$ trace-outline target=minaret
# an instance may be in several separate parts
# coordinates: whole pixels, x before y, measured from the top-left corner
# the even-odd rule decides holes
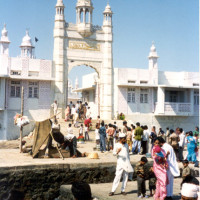
[[[109,4],[109,2],[105,8],[105,11],[103,12],[104,16],[103,26],[106,27],[104,26],[108,26],[112,27],[112,17],[113,13]]]
[[[0,54],[3,55],[1,54],[9,56],[9,46],[10,42],[8,36],[8,32],[6,28],[6,24],[4,24],[4,27],[2,31],[0,43]]]
[[[78,89],[79,87],[79,82],[77,77],[76,76],[75,85],[75,89]]]
[[[149,56],[148,55],[149,63],[149,69],[157,69],[158,67],[157,59],[159,58],[157,54],[156,48],[154,44],[154,42],[152,42],[152,47],[151,45]]]
[[[63,0],[57,0],[57,3],[55,9],[56,7],[56,13],[55,20],[58,21],[64,21],[64,9],[65,7],[63,3]]]
[[[103,11],[104,19],[103,23],[104,41],[103,48],[102,50],[104,55],[103,62],[101,78],[101,86],[103,89],[101,96],[102,94],[102,99],[100,103],[101,108],[100,109],[101,113],[100,114],[103,119],[111,119],[113,118],[112,114],[113,106],[113,89],[114,91],[113,84],[113,40],[112,13],[111,8],[109,4],[107,4],[107,5],[104,12]]]
[[[21,57],[34,58],[34,48],[35,48],[32,44],[31,38],[30,38],[28,30],[27,29],[26,34],[23,38],[22,42],[20,46],[21,50]]]
[[[93,8],[94,10],[91,0],[78,0],[76,6],[76,22],[78,30],[79,33],[84,37],[89,37],[92,33],[92,18]]]
[[[68,83],[67,78],[65,82],[64,80],[65,74],[65,70],[67,75],[67,68],[65,58],[65,27],[66,21],[65,23],[64,9],[65,7],[63,3],[63,0],[57,0],[57,3],[55,7],[56,10],[54,28],[54,42],[53,63],[53,72],[55,79],[55,93],[54,100],[57,100],[59,108],[58,107],[59,111],[62,111],[62,116],[64,116],[64,110],[66,107],[67,101],[68,87]]]

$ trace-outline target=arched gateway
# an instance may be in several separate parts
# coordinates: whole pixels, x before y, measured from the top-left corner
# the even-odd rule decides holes
[[[112,44],[113,40],[112,25],[112,12],[110,6],[107,5],[104,12],[103,26],[96,26],[92,25],[93,4],[92,4],[91,0],[78,0],[76,6],[76,24],[66,23],[64,15],[64,11],[65,7],[62,0],[57,0],[56,9],[54,33],[54,52],[53,59],[54,63],[55,85],[55,99],[58,101],[59,107],[63,114],[67,103],[68,72],[75,66],[84,65],[89,66],[95,69],[99,76],[100,102],[100,114],[102,119],[111,119],[113,114],[113,101],[112,97],[113,87],[113,59]]]

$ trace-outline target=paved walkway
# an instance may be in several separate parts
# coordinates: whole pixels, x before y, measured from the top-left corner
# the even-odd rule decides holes
[[[127,194],[128,195],[124,196],[119,193],[121,193],[120,186],[121,188],[121,183],[120,183],[114,196],[110,197],[108,195],[111,190],[112,186],[112,183],[96,184],[90,184],[93,196],[96,197],[101,200],[132,200],[139,199],[137,196],[137,182],[135,181],[130,181],[132,182],[128,182],[127,185],[126,190]],[[174,182],[174,200],[182,199],[180,197],[180,185],[182,180],[181,178],[177,178]],[[62,187],[61,185],[61,193],[62,193],[71,188],[71,186],[67,186],[63,185]],[[148,189],[148,181],[146,181],[146,185],[147,193],[145,194],[149,195],[150,193]],[[153,197],[150,197],[149,200],[153,200]]]

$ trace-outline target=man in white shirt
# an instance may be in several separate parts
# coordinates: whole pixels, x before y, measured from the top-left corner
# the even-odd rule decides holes
[[[53,108],[54,114],[55,116],[57,114],[58,106],[56,99],[53,104],[50,106]]]
[[[126,195],[125,189],[128,179],[128,173],[132,173],[133,171],[133,169],[130,162],[129,152],[129,148],[127,143],[126,142],[126,136],[124,133],[120,133],[119,136],[120,141],[117,143],[116,143],[113,151],[113,155],[117,156],[117,162],[116,173],[112,188],[111,193],[110,191],[109,196],[113,196],[120,182],[120,180],[123,173],[123,178],[121,190],[121,194]]]
[[[183,152],[185,144],[185,135],[182,128],[178,129],[180,130],[179,137],[180,138],[179,145],[179,159],[177,159],[181,162],[183,159]]]
[[[173,193],[173,187],[174,177],[176,177],[180,176],[180,172],[177,161],[176,160],[176,156],[173,149],[171,145],[167,144],[163,138],[161,137],[157,138],[159,139],[160,144],[162,148],[165,151],[166,155],[169,151],[169,154],[167,158],[167,160],[169,167],[167,171],[168,181],[169,179],[169,184],[167,186],[167,199],[172,199]]]
[[[73,105],[71,110],[72,120],[72,125],[74,123],[75,124],[74,120],[75,121],[76,110],[77,111],[75,107],[75,105]]]
[[[77,140],[74,134],[73,133],[72,125],[70,123],[69,126],[67,130],[68,134],[65,136],[64,137],[66,141],[67,139],[70,143],[69,145],[70,151],[70,153],[73,158],[76,158],[77,156]]]

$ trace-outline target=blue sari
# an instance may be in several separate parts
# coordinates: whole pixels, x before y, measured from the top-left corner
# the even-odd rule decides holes
[[[196,146],[196,141],[193,136],[188,136],[187,138],[188,142],[187,147],[188,152],[187,159],[189,162],[196,162],[196,154],[195,150]]]

